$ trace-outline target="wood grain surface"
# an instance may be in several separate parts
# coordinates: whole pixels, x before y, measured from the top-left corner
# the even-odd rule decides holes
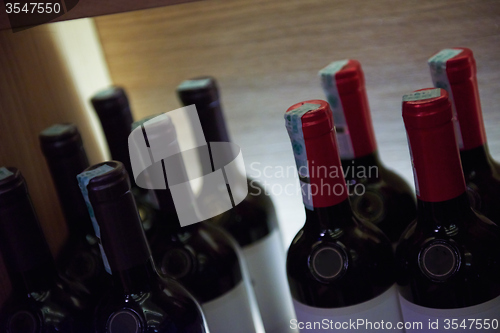
[[[111,83],[95,31],[93,20],[87,19],[42,26],[14,34],[9,31],[0,31],[0,166],[12,166],[20,169],[26,181],[41,224],[53,254],[57,253],[66,236],[67,230],[52,181],[44,158],[39,146],[38,136],[41,131],[55,123],[70,122],[77,124],[82,136],[91,163],[103,161],[106,155],[103,134],[95,129],[97,122],[90,109],[89,97],[99,89]],[[3,301],[9,290],[5,269],[0,263],[0,305]]]
[[[305,219],[300,194],[295,191],[298,185],[290,142],[284,126],[283,114],[290,105],[306,99],[324,98],[317,72],[332,61],[350,58],[358,59],[363,66],[370,105],[381,158],[387,166],[399,172],[413,185],[413,181],[405,132],[401,116],[401,98],[403,94],[432,85],[427,60],[431,55],[446,47],[463,46],[473,49],[477,61],[479,86],[487,132],[492,155],[500,160],[499,104],[500,60],[500,1],[420,1],[368,0],[356,1],[211,0],[202,2],[96,18],[97,26],[113,81],[125,86],[130,94],[136,118],[151,114],[172,110],[180,106],[175,94],[175,88],[182,80],[199,75],[212,75],[218,79],[227,120],[233,140],[241,146],[248,174],[266,184],[277,207],[286,248]]]

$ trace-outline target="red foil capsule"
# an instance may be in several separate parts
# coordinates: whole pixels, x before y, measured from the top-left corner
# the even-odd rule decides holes
[[[448,95],[444,89],[425,89],[403,96],[403,116],[408,138],[414,174],[416,191],[418,199],[429,202],[440,202],[454,198],[465,192],[465,183],[452,122],[452,110]]]
[[[467,150],[481,146],[486,143],[486,137],[479,96],[476,74],[476,63],[471,50],[467,48],[454,48],[442,50],[430,58],[428,61],[433,81],[436,87],[445,89],[448,93],[453,107],[455,110],[457,123],[457,138],[459,146],[461,150]]]
[[[339,142],[339,151],[342,159],[349,159],[361,157],[373,153],[377,148],[365,86],[365,79],[359,60],[347,60],[334,62],[319,72],[322,80],[322,85],[333,112],[337,130],[337,134]]]
[[[304,202],[307,208],[333,206],[347,199],[348,195],[346,184],[343,175],[334,128],[333,117],[329,104],[322,100],[310,100],[292,105],[286,112],[287,128],[291,138],[302,186]],[[293,112],[300,109],[304,111],[300,113],[300,122],[293,123],[294,120],[289,117]],[[292,129],[293,125],[300,125],[300,128]],[[307,170],[301,170],[304,165],[307,165]],[[295,129],[298,137],[292,133]]]

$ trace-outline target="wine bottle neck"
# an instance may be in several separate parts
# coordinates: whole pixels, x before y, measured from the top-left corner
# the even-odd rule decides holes
[[[157,199],[161,213],[162,219],[161,223],[161,227],[170,230],[177,230],[181,228],[180,223],[178,218],[174,201],[171,192],[168,188],[164,190],[155,190],[155,195]]]
[[[155,195],[157,199],[160,211],[165,215],[175,214],[175,204],[172,195],[171,191],[168,189],[162,190],[164,189],[160,190],[154,190]]]
[[[37,218],[25,184],[19,172],[15,171],[11,177],[11,184],[1,184],[0,188],[10,186],[9,190],[0,189],[0,249],[14,287],[26,292],[32,292],[48,289],[50,283],[55,275],[55,267],[51,253]]]
[[[355,60],[345,60],[334,62],[321,71],[322,86],[333,113],[338,143],[339,153],[341,159],[354,159],[374,153],[377,147],[368,102],[363,71],[359,62]]]
[[[157,283],[158,275],[154,266],[152,257],[151,257],[145,262],[123,270],[114,270],[112,276],[113,284],[117,289],[122,291],[126,294],[138,294],[149,291],[153,288],[155,283]]]
[[[198,149],[199,157],[203,160],[202,167],[202,171],[205,175],[214,171],[212,145],[213,142],[230,142],[229,134],[226,125],[223,112],[219,100],[215,100],[207,101],[203,103],[196,103],[198,114],[207,145],[205,149],[205,147]],[[225,155],[220,157],[229,161],[233,159],[227,150],[221,150],[220,152]],[[210,157],[210,163],[208,163],[207,157]]]
[[[479,147],[486,143],[486,135],[479,97],[477,82],[474,68],[474,74],[470,76],[469,80],[463,82],[449,83],[451,84],[450,88],[452,93],[452,104],[456,112],[456,116],[460,129],[461,141],[460,150],[467,150]]]
[[[223,111],[219,100],[214,100],[207,104],[196,104],[197,109],[203,131],[207,142],[230,142],[228,130],[226,125]]]
[[[198,210],[195,197],[191,187],[182,155],[179,153],[162,160],[163,175],[166,189],[159,189],[154,191],[160,209],[164,218],[163,227],[174,230],[180,228],[179,216],[189,211],[197,214]],[[176,140],[172,150],[181,152]]]
[[[314,208],[314,210],[305,209],[306,213],[306,221],[305,228],[309,228],[321,231],[337,232],[341,232],[341,230],[352,223],[352,210],[348,199],[347,199],[334,206]]]
[[[103,112],[98,114],[108,145],[112,160],[121,161],[132,179],[133,174],[130,159],[128,147],[128,137],[131,131],[133,120],[132,114],[130,108],[122,106],[122,107],[111,112]],[[134,186],[135,182],[131,182]]]
[[[381,170],[382,166],[381,162],[378,155],[378,151],[374,151],[374,152],[364,156],[356,158],[350,159],[341,159],[341,161],[345,179],[347,180],[360,179],[377,179]]]
[[[476,74],[476,64],[471,50],[464,48],[456,48],[454,49],[445,49],[429,59],[429,64],[434,85],[447,91],[451,101],[454,115],[453,119],[458,146],[462,150],[468,150],[482,146],[486,143],[486,137],[479,96],[478,86]]]
[[[137,266],[144,265],[149,260],[151,255],[141,223],[132,193],[129,191],[113,200],[99,201],[92,202],[92,196],[90,198],[97,223],[99,227],[102,245],[112,273],[116,271],[125,271]]]
[[[54,157],[47,156],[47,161],[63,212],[68,226],[70,237],[75,237],[80,239],[93,234],[92,226],[86,205],[80,191],[76,177],[79,173],[86,169],[89,165],[87,157],[82,146],[78,150],[64,156]]]
[[[413,168],[417,198],[427,202],[444,202],[465,193],[465,182],[453,127],[450,106],[444,95],[439,95],[436,103],[442,103],[435,106],[430,106],[426,117],[416,117],[409,111],[403,110]],[[442,90],[428,90],[417,94],[446,94]],[[422,125],[426,122],[434,122],[434,126]],[[409,108],[412,104],[406,104]],[[428,103],[423,105],[432,105]]]
[[[198,148],[198,154],[201,161],[202,172],[206,175],[214,171],[213,165],[212,154],[210,144],[213,142],[230,142],[230,139],[224,116],[216,83],[213,78],[201,78],[197,79],[184,81],[178,88],[178,95],[184,106],[194,104],[198,113],[189,115],[195,119],[191,119],[192,124],[196,124],[199,120],[207,146]],[[232,156],[227,156],[231,160]],[[226,156],[221,156],[222,158],[226,158]]]
[[[324,207],[331,207],[347,199],[348,193],[339,157],[336,151],[336,140],[334,131],[320,137],[305,140],[305,148],[307,155],[308,175],[302,175],[303,183],[302,188],[306,187],[308,196],[310,197],[313,209]],[[305,202],[310,199],[304,197]],[[307,184],[307,177],[309,181]]]
[[[465,150],[460,150],[460,155],[463,169],[465,174],[471,174],[472,172],[485,171],[490,171],[494,169],[494,161],[490,154],[488,147],[486,142],[485,144],[476,148]]]
[[[347,199],[348,193],[337,148],[337,142],[333,126],[332,115],[327,103],[319,100],[314,100],[292,106],[285,115],[286,125],[291,141],[300,181],[304,205],[310,210],[323,207],[331,207]]]
[[[424,227],[433,230],[443,230],[448,234],[453,234],[457,229],[461,227],[461,222],[465,216],[472,214],[469,201],[466,193],[463,193],[456,197],[445,201],[437,202],[429,202],[418,199],[418,223]]]
[[[178,96],[184,106],[195,105],[197,110],[198,117],[207,142],[229,142],[230,140],[228,131],[226,125],[223,112],[220,101],[220,96],[217,83],[215,79],[211,77],[201,77],[184,81],[178,86],[177,90]]]

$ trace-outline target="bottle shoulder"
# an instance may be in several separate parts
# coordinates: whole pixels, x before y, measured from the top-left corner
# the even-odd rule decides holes
[[[134,327],[145,332],[169,332],[173,331],[192,332],[205,332],[202,313],[199,306],[186,290],[173,280],[157,277],[150,290],[134,294],[127,294],[115,289],[106,294],[96,309],[94,323],[96,332],[117,333],[126,328]]]
[[[458,308],[479,304],[500,295],[500,229],[493,223],[483,216],[477,214],[471,210],[471,214],[466,214],[459,223],[447,228],[433,228],[425,227],[424,221],[418,220],[414,221],[404,233],[396,249],[396,262],[398,269],[398,283],[405,298],[419,305],[436,308]]]
[[[87,291],[83,287],[77,283],[69,281],[61,277],[56,277],[51,288],[27,294],[13,293],[6,302],[1,311],[0,320],[4,329],[3,331],[9,332],[9,328],[14,331],[28,325],[29,327],[38,328],[37,332],[67,332],[69,333],[80,332],[90,329],[89,324],[92,309],[88,299]]]
[[[436,226],[432,220],[427,220],[425,216],[421,216],[412,222],[402,235],[400,240],[396,249],[396,254],[412,251],[417,251],[428,243],[437,240],[449,241],[464,249],[470,246],[481,248],[489,246],[498,247],[493,245],[500,242],[500,228],[494,223],[483,215],[471,209],[467,214],[459,215],[455,219],[451,220],[447,226]],[[494,251],[499,252],[500,248]]]
[[[156,232],[155,236],[150,239],[150,244],[152,249],[153,255],[158,254],[163,254],[173,249],[184,248],[196,255],[201,255],[213,265],[219,266],[218,263],[219,261],[225,264],[229,261],[233,262],[238,260],[237,245],[226,232],[222,231],[220,228],[212,225],[207,222],[200,222],[188,226],[171,229],[163,229]]]
[[[58,268],[64,278],[84,286],[88,291],[93,299],[97,300],[98,296],[109,287],[110,283],[109,277],[104,268],[97,240],[94,236],[89,236],[83,239],[79,237],[69,238],[64,244],[57,261]]]
[[[500,205],[498,204],[500,196],[500,167],[499,170],[489,169],[483,172],[479,172],[475,170],[471,170],[468,172],[464,172],[465,179],[467,187],[467,191],[472,207],[476,210],[484,214],[497,223],[500,223]]]
[[[163,233],[158,233],[151,241],[151,248],[154,260],[160,274],[175,279],[180,282],[199,300],[203,302],[211,300],[230,290],[240,282],[242,278],[241,268],[237,248],[237,243],[232,240],[229,235],[220,229],[205,222],[200,222],[192,225],[176,229],[175,231],[167,230]]]
[[[418,244],[430,238],[456,239],[456,241],[471,242],[477,241],[473,236],[484,237],[490,241],[500,238],[500,228],[493,222],[485,216],[469,207],[462,207],[459,212],[450,212],[447,216],[446,212],[437,216],[430,211],[426,214],[421,212],[416,219],[411,223],[402,235],[399,244]],[[471,237],[466,236],[471,235]]]
[[[404,229],[416,216],[416,205],[414,192],[407,182],[392,170],[388,169],[376,159],[372,159],[373,164],[351,165],[344,161],[345,169],[346,182],[353,211],[360,219],[373,223],[385,232],[392,242],[396,242]]]
[[[339,307],[357,304],[376,297],[393,285],[395,281],[394,264],[394,257],[391,244],[385,235],[377,228],[370,223],[362,222],[353,217],[353,222],[340,230],[313,230],[305,228],[301,229],[290,246],[287,257],[287,273],[293,297],[304,304],[321,307]]]
[[[278,227],[277,217],[274,205],[268,194],[262,186],[255,181],[247,179],[248,185],[248,193],[244,200],[231,209],[210,220],[211,223],[228,231],[236,240],[241,247],[249,245],[267,236]]]
[[[363,221],[352,215],[349,223],[339,228],[326,228],[315,225],[310,227],[306,224],[295,236],[289,248],[288,254],[289,256],[296,251],[303,253],[303,249],[306,249],[326,243],[341,243],[348,249],[371,248],[390,249],[391,246],[386,236],[376,226],[369,222]],[[392,257],[392,251],[388,251],[390,257]],[[365,255],[371,255],[370,252]]]

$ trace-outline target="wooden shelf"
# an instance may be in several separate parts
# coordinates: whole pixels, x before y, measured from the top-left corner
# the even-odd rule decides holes
[[[217,78],[222,94],[222,100],[233,141],[241,146],[248,174],[267,185],[277,209],[283,233],[284,244],[288,245],[305,220],[300,193],[275,193],[271,186],[297,185],[296,173],[274,174],[282,168],[294,168],[295,164],[282,114],[291,105],[301,100],[324,98],[316,72],[331,61],[352,58],[362,62],[380,156],[384,163],[413,184],[411,165],[401,113],[401,95],[432,84],[426,60],[435,52],[447,47],[462,46],[472,48],[477,62],[479,87],[490,152],[496,160],[500,160],[500,122],[498,84],[500,80],[500,31],[499,27],[500,1],[434,0],[408,1],[387,0],[361,1],[214,0],[188,3],[192,0],[149,0],[145,1],[81,0],[76,7],[57,20],[65,20],[103,15],[93,20],[78,20],[44,25],[15,34],[7,30],[0,31],[0,164],[21,167],[28,181],[33,200],[53,253],[57,252],[67,234],[47,168],[38,147],[37,133],[54,122],[72,121],[80,127],[92,164],[107,158],[97,138],[103,134],[96,127],[87,97],[110,82],[124,86],[129,94],[135,119],[180,107],[175,92],[176,86],[185,79],[201,75],[212,75]],[[7,279],[0,259],[0,305],[8,294]],[[4,5],[0,1],[0,30],[8,28]],[[136,10],[178,4],[187,4],[144,11]],[[186,128],[176,130],[183,136]]]

